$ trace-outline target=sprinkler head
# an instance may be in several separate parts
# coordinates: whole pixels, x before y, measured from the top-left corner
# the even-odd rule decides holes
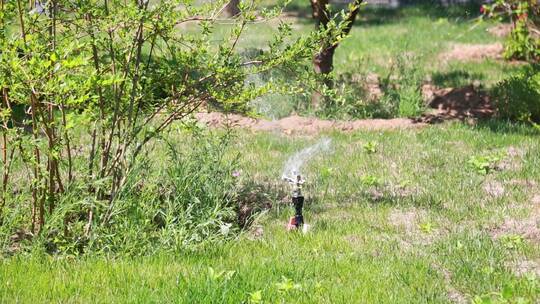
[[[304,201],[304,197],[302,193],[302,186],[305,181],[304,181],[299,173],[294,172],[296,177],[295,179],[288,177],[284,176],[283,179],[290,183],[292,187],[292,202],[294,206],[295,210],[295,216],[291,218],[288,224],[287,228],[289,231],[295,229],[302,228],[304,221],[302,212]]]
[[[295,177],[296,178],[292,178],[287,176],[282,176],[283,180],[288,182],[292,187],[292,197],[297,197],[302,196],[302,186],[305,182],[304,178],[303,180],[300,174],[296,172],[293,172]]]

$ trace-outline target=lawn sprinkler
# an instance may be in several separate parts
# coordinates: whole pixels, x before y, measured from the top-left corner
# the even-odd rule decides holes
[[[329,138],[323,138],[316,144],[303,149],[290,157],[285,164],[282,175],[282,179],[290,184],[292,188],[292,200],[295,210],[295,216],[291,218],[287,227],[288,230],[301,229],[303,233],[307,233],[311,229],[309,225],[304,223],[302,211],[304,201],[304,197],[302,194],[302,186],[305,182],[300,173],[301,168],[313,157],[317,154],[329,150],[331,141]]]
[[[289,230],[300,229],[304,228],[304,220],[302,212],[304,201],[304,197],[302,193],[302,186],[306,180],[303,180],[300,174],[294,171],[295,179],[285,176],[282,178],[286,181],[292,186],[292,202],[295,209],[295,216],[290,218],[287,228]]]

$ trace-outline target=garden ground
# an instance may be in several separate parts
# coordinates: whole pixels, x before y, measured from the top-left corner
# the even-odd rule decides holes
[[[351,91],[353,103],[364,93],[366,99],[372,98],[377,99],[382,95],[381,87],[387,80],[392,84],[399,78],[412,78],[423,83],[427,92],[474,85],[477,90],[488,90],[507,75],[523,68],[523,63],[506,61],[502,59],[503,48],[502,43],[508,33],[508,25],[482,19],[476,6],[454,6],[443,8],[432,5],[412,5],[397,9],[365,8],[361,11],[349,37],[340,44],[335,55],[335,73],[338,79],[338,90]],[[315,28],[310,13],[309,1],[293,1],[281,17],[269,23],[260,23],[248,28],[247,35],[240,40],[239,47],[246,49],[265,47],[262,43],[274,32],[279,22],[291,22],[294,35],[306,34]],[[254,102],[258,109],[265,117],[277,119],[288,116],[294,113],[299,103],[298,99],[279,95],[271,95]],[[340,107],[347,108],[347,103]]]
[[[540,213],[540,144],[530,129],[487,123],[472,127],[459,124],[447,124],[416,129],[385,131],[326,132],[321,134],[289,136],[280,134],[240,132],[237,149],[244,151],[241,179],[255,180],[273,205],[272,210],[258,217],[253,226],[235,241],[182,253],[133,258],[18,257],[2,261],[0,269],[0,299],[13,302],[125,302],[234,303],[249,302],[282,303],[372,303],[465,302],[489,298],[502,301],[537,303],[540,293],[540,231],[537,223]],[[296,151],[315,142],[323,135],[332,139],[332,151],[316,158],[306,169],[307,221],[312,227],[307,234],[285,232],[285,224],[292,211],[285,203],[289,200],[276,189],[285,189],[279,178],[285,160]]]
[[[234,241],[208,245],[190,251],[141,257],[65,256],[22,255],[0,260],[0,302],[146,303],[154,302],[201,303],[446,303],[487,302],[538,303],[540,294],[540,143],[533,129],[496,122],[477,122],[471,126],[459,123],[435,125],[415,124],[405,119],[400,121],[413,128],[310,128],[296,132],[283,127],[276,132],[238,131],[236,150],[242,151],[241,180],[256,183],[257,197],[266,199],[273,207],[256,218],[252,226]],[[387,77],[396,59],[404,54],[411,58],[428,83],[437,88],[489,87],[521,66],[500,60],[501,27],[489,22],[476,23],[477,12],[459,9],[442,12],[422,5],[393,10],[373,10],[363,15],[351,35],[337,50],[336,73],[359,85],[372,75]],[[307,221],[312,227],[307,234],[285,232],[285,225],[292,212],[280,177],[284,162],[299,149],[317,142],[320,137],[332,138],[332,151],[316,157],[306,168]],[[261,101],[259,110],[268,118],[281,118],[293,114],[294,102],[281,96],[271,96]],[[299,33],[313,30],[306,2],[294,2],[283,18],[294,21],[293,28]],[[255,24],[241,44],[245,48],[261,45],[275,25]],[[292,117],[288,124],[296,127],[309,119]]]

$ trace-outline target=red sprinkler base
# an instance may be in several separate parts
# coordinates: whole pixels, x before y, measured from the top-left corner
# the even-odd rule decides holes
[[[294,217],[291,217],[287,226],[287,231],[291,231],[294,230],[298,228],[296,217],[292,216]]]

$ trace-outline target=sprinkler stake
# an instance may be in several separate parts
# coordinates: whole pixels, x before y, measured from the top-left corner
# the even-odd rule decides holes
[[[288,181],[292,186],[292,202],[295,209],[295,216],[290,219],[288,226],[289,230],[301,228],[304,224],[304,220],[302,211],[304,203],[304,197],[302,193],[302,186],[305,181],[302,179],[300,174],[296,174],[296,180],[288,177],[284,177],[284,180]]]

